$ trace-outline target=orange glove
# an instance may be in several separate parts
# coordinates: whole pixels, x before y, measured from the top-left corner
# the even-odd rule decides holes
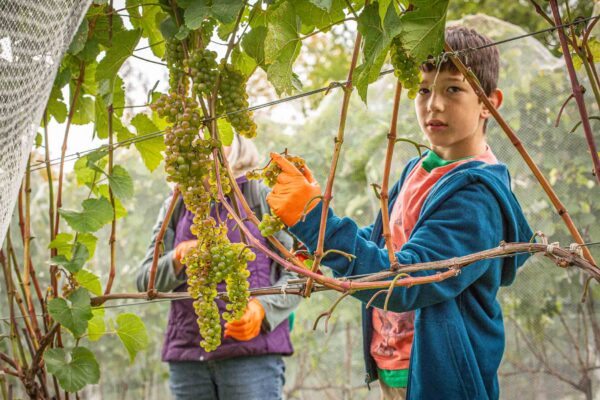
[[[174,251],[173,256],[175,274],[178,275],[181,271],[183,267],[181,260],[186,256],[189,251],[197,246],[197,240],[187,240],[189,241],[180,242],[176,247]]]
[[[320,187],[307,166],[304,167],[304,171],[300,172],[293,164],[277,153],[271,153],[270,155],[273,162],[277,163],[282,170],[277,178],[277,182],[267,197],[267,201],[272,211],[288,226],[293,226],[299,221],[306,207],[306,214],[320,203],[320,199],[312,199],[321,194]]]
[[[258,299],[254,298],[249,301],[245,312],[241,319],[226,323],[225,328],[224,337],[231,337],[239,341],[247,341],[257,337],[260,332],[261,327],[265,314],[264,308]]]

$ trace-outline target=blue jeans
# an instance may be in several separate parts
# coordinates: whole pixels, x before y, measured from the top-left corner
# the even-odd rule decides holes
[[[243,357],[214,361],[193,361],[169,362],[170,375],[169,382],[170,389],[176,400],[278,400],[282,398],[282,390],[285,380],[285,365],[280,355],[264,355]]]

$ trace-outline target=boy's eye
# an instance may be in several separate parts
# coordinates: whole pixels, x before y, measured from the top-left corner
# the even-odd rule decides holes
[[[430,90],[427,88],[421,88],[418,90],[418,94],[422,95],[426,95],[426,94],[430,93]]]
[[[458,87],[454,86],[450,86],[448,89],[449,92],[452,93],[457,93],[461,91],[462,89]]]

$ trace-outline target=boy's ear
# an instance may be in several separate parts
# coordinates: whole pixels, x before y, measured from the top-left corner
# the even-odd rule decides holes
[[[501,106],[503,102],[503,98],[504,96],[502,90],[498,88],[497,88],[492,91],[488,97],[488,98],[494,107],[494,108],[499,109]],[[484,118],[488,118],[491,114],[490,110],[484,105],[482,112],[482,117]]]

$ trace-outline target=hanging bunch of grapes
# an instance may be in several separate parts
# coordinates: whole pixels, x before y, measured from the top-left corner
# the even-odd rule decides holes
[[[183,261],[187,268],[189,292],[194,299],[194,306],[202,340],[200,344],[207,352],[215,349],[221,344],[221,331],[219,310],[215,301],[218,283],[225,281],[228,299],[227,310],[222,316],[227,322],[239,319],[243,314],[249,301],[247,263],[255,259],[255,254],[243,243],[230,243],[225,224],[217,221],[210,215],[211,205],[218,201],[220,192],[225,195],[231,192],[231,183],[221,163],[215,163],[212,157],[214,150],[222,146],[218,139],[204,136],[203,114],[199,107],[199,100],[211,96],[220,75],[219,100],[228,107],[244,108],[248,106],[244,77],[229,66],[220,67],[216,60],[217,54],[204,48],[189,49],[189,58],[185,58],[180,41],[173,40],[168,45],[167,58],[170,70],[171,93],[161,95],[150,107],[170,124],[165,131],[165,169],[168,175],[167,179],[179,185],[187,209],[194,214],[193,223],[189,230],[198,238],[198,245],[187,254]],[[241,113],[232,124],[239,132],[248,136],[254,136],[256,128],[248,113]]]
[[[246,78],[230,64],[222,64],[221,79],[221,83],[219,87],[219,95],[222,112],[227,113],[227,119],[239,134],[247,138],[255,138],[257,128],[252,118],[252,112],[248,111],[241,111],[249,106],[248,97],[246,90]]]
[[[165,59],[169,73],[169,85],[171,90],[180,92],[185,90],[187,88],[183,63],[184,57],[184,52],[183,43],[176,39],[171,39],[166,41]]]
[[[421,75],[416,60],[407,53],[402,44],[400,37],[397,37],[393,39],[390,52],[391,62],[394,69],[394,74],[400,81],[405,89],[408,90],[408,98],[413,99],[416,97],[421,79]]]

